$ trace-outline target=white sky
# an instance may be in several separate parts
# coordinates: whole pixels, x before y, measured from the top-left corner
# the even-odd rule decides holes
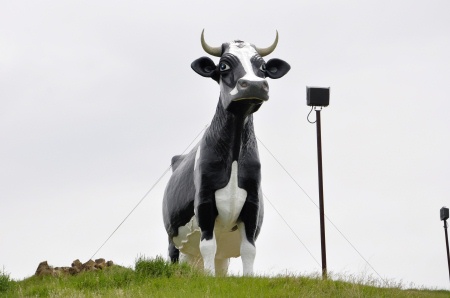
[[[331,86],[330,106],[322,111],[322,123],[325,206],[327,215],[377,271],[385,278],[409,285],[444,288],[449,287],[443,225],[439,218],[439,209],[450,202],[449,84],[450,80],[450,1],[223,1],[1,1],[0,21],[0,265],[16,279],[32,275],[40,262],[46,260],[53,266],[67,266],[75,259],[87,261],[166,169],[172,156],[180,153],[211,120],[218,100],[219,88],[213,80],[200,77],[190,69],[190,62],[204,55],[200,43],[200,32],[204,28],[208,43],[213,45],[239,38],[264,47],[272,43],[276,28],[280,35],[278,47],[266,60],[276,57],[287,61],[293,69],[282,79],[269,81],[271,98],[255,115],[256,134],[316,203],[318,200],[315,127],[307,122],[305,86]],[[162,195],[169,175],[163,179],[96,256],[132,267],[137,256],[166,256],[167,242],[161,214]],[[320,263],[319,211],[260,144],[263,173],[263,191]],[[311,273],[320,271],[320,267],[299,242],[270,204],[266,203],[266,215],[262,231],[257,243],[256,272],[262,274],[293,272]],[[335,273],[362,276],[375,273],[327,221],[328,268]],[[233,260],[231,268],[235,273],[241,270],[240,260]]]

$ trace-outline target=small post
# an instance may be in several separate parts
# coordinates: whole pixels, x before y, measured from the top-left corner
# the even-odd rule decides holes
[[[320,116],[321,108],[316,110],[316,117],[317,139],[318,170],[319,194],[320,223],[321,243],[322,269],[322,278],[327,280],[327,264],[326,251],[325,228],[324,200],[323,187],[322,153],[321,132],[321,118]],[[325,107],[329,105],[329,93],[330,89],[328,88],[307,87],[307,105],[313,108],[318,106],[321,107]]]
[[[317,144],[318,166],[318,171],[319,193],[319,197],[320,219],[321,245],[322,267],[322,275],[323,279],[327,279],[327,263],[326,252],[325,229],[324,203],[323,184],[322,156],[321,131],[321,121],[320,114],[321,110],[316,110],[316,117],[317,139]]]
[[[449,280],[450,278],[450,255],[448,238],[447,227],[447,221],[446,221],[449,217],[449,209],[445,207],[442,207],[440,210],[440,217],[444,222],[445,237],[446,245],[447,257],[449,273]]]

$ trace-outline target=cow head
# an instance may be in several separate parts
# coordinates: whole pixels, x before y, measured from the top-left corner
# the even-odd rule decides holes
[[[201,36],[201,41],[203,49],[209,54],[221,58],[217,66],[209,57],[202,57],[192,62],[191,66],[193,70],[202,76],[211,78],[218,82],[220,86],[220,100],[223,108],[235,114],[249,114],[257,111],[264,101],[269,100],[269,87],[266,78],[278,79],[285,75],[290,69],[289,64],[282,60],[278,59],[271,59],[265,63],[263,57],[271,53],[276,47],[278,40],[278,31],[274,42],[269,48],[259,48],[247,42],[236,40],[231,42],[225,43],[220,47],[212,47],[207,44],[204,39],[204,30]]]

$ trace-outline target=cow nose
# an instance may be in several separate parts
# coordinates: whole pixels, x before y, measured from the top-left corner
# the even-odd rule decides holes
[[[242,90],[246,89],[250,86],[251,86],[258,89],[262,89],[267,92],[269,91],[269,87],[267,81],[265,80],[252,81],[245,79],[239,79],[238,82],[238,86],[240,90]]]
[[[248,87],[248,81],[246,80],[239,80],[239,83],[240,87],[244,89]]]

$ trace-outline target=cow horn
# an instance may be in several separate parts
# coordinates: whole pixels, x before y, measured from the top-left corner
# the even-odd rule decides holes
[[[201,39],[201,43],[203,48],[205,52],[213,56],[220,57],[221,57],[222,52],[222,48],[220,47],[212,47],[208,45],[205,41],[204,36],[204,29],[202,30]]]
[[[259,48],[255,46],[255,48],[258,53],[261,57],[267,56],[268,55],[274,51],[277,45],[278,41],[278,31],[276,31],[276,36],[275,40],[272,45],[266,48]]]

